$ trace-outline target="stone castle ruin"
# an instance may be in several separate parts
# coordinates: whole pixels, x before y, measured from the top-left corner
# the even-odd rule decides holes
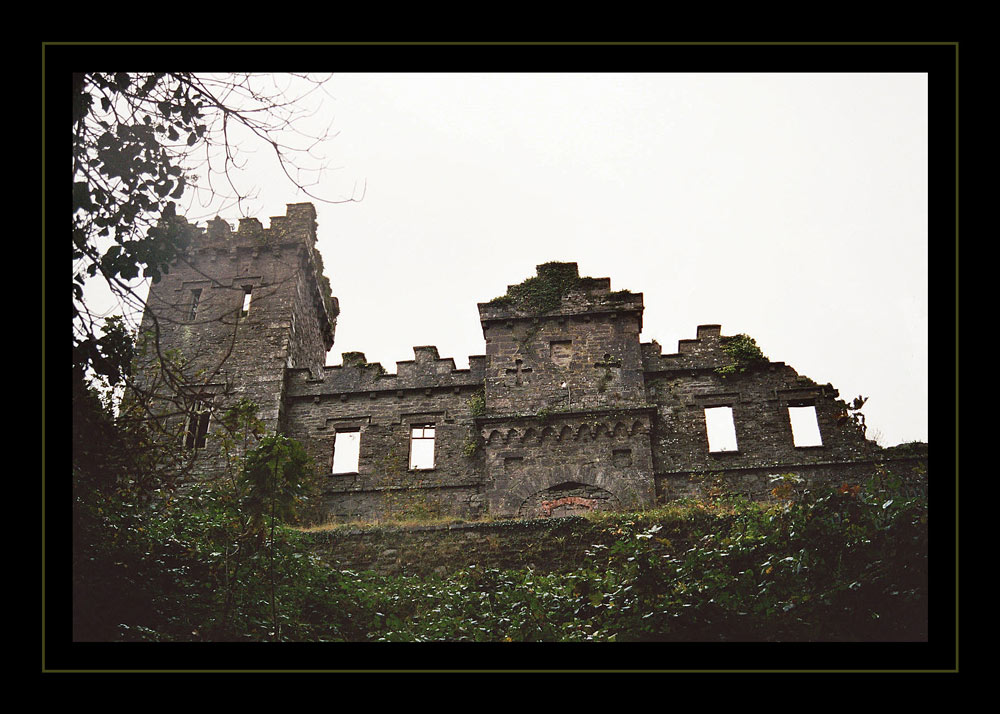
[[[463,517],[550,517],[598,509],[633,509],[696,493],[719,481],[750,496],[767,496],[776,474],[796,474],[806,484],[853,480],[870,471],[875,445],[865,439],[856,416],[831,385],[818,384],[781,362],[769,362],[746,335],[724,336],[719,325],[703,325],[667,355],[655,341],[642,344],[643,294],[613,289],[608,278],[580,277],[575,263],[547,263],[505,295],[478,305],[486,349],[461,370],[433,346],[414,346],[414,359],[397,362],[394,374],[359,353],[344,353],[342,366],[325,367],[339,312],[316,248],[316,215],[312,204],[299,203],[264,228],[257,219],[242,219],[236,232],[222,219],[211,220],[180,262],[151,289],[142,334],[154,336],[158,355],[175,349],[198,384],[182,412],[171,416],[186,448],[197,454],[203,474],[222,468],[214,441],[223,411],[245,397],[258,405],[265,427],[299,440],[315,463],[313,515],[316,520],[369,519],[412,513],[448,514]],[[151,360],[139,373],[152,389],[159,373]]]

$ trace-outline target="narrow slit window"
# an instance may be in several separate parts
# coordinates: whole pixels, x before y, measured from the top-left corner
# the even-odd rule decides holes
[[[332,474],[358,473],[359,469],[360,441],[360,430],[338,430],[335,435],[332,458]]]
[[[723,452],[738,451],[732,407],[727,406],[705,408],[705,414],[706,426],[710,452]]]
[[[249,312],[251,302],[252,290],[252,286],[244,286],[243,289],[244,290],[243,301],[241,311],[241,317],[246,317]]]
[[[434,449],[435,429],[433,424],[411,427],[410,457],[409,470],[419,470],[432,469],[434,465]]]
[[[792,406],[788,408],[793,438],[794,447],[822,446],[822,443],[815,406]]]
[[[185,433],[185,448],[190,449],[197,449],[202,448],[206,445],[206,440],[211,414],[209,408],[203,402],[197,402],[192,409],[188,417]]]
[[[202,290],[200,289],[195,289],[191,291],[191,303],[189,315],[189,321],[193,322],[196,318],[200,301]]]

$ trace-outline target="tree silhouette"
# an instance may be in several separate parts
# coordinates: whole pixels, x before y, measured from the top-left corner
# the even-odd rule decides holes
[[[192,467],[196,451],[176,448],[176,418],[189,414],[202,398],[194,364],[200,356],[162,349],[158,339],[165,322],[175,319],[168,308],[146,300],[146,284],[158,282],[175,261],[185,261],[185,250],[199,229],[180,215],[194,207],[236,208],[245,215],[255,187],[241,185],[240,173],[250,153],[261,149],[273,156],[292,188],[321,203],[339,203],[361,199],[323,196],[317,186],[326,164],[316,150],[331,136],[329,129],[310,133],[302,125],[317,112],[330,76],[281,74],[109,73],[73,73],[73,215],[73,349],[74,407],[93,402],[74,395],[87,395],[93,386],[117,388],[116,394],[129,396],[119,404],[118,425],[130,429],[130,466],[126,477],[140,492],[175,482]],[[233,340],[212,356],[218,370],[235,342],[237,320],[230,320]],[[95,287],[114,304],[110,310],[93,298]],[[132,379],[131,369],[140,360],[146,364],[140,379]],[[138,337],[139,322],[144,319],[153,328]],[[205,319],[225,320],[225,316],[206,314]]]
[[[318,201],[332,203],[351,201],[356,197],[329,199],[317,193],[316,186],[326,166],[314,150],[330,137],[328,130],[312,135],[301,130],[301,122],[314,114],[309,98],[322,91],[329,77],[286,75],[163,73],[78,73],[73,75],[73,371],[93,374],[114,386],[126,378],[132,354],[125,334],[136,325],[104,325],[103,316],[91,309],[85,288],[90,278],[105,282],[127,321],[148,308],[142,298],[143,281],[157,281],[181,255],[191,238],[192,227],[178,217],[178,202],[183,196],[201,204],[221,200],[243,212],[255,189],[240,187],[238,176],[249,152],[261,147],[272,153],[285,176],[297,190]]]

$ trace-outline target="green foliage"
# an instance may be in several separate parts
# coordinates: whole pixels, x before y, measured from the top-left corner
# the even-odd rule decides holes
[[[867,430],[865,419],[865,415],[861,411],[868,398],[860,395],[850,403],[841,402],[843,406],[839,415],[837,415],[836,422],[838,426],[848,425],[858,431],[864,437]]]
[[[75,394],[75,445],[82,449],[73,467],[81,473],[74,496],[74,638],[80,640],[176,641],[644,641],[891,641],[927,639],[927,500],[905,497],[901,480],[884,466],[865,482],[809,492],[793,474],[773,476],[773,503],[753,503],[717,484],[710,499],[682,501],[643,513],[595,513],[584,519],[552,519],[540,541],[558,550],[588,534],[586,557],[560,572],[466,566],[449,575],[406,576],[334,570],[319,559],[309,535],[289,529],[281,520],[292,517],[307,459],[299,446],[285,438],[261,433],[254,404],[243,401],[224,415],[226,445],[237,468],[229,477],[173,489],[157,488],[141,499],[132,478],[97,478],[103,468],[121,465],[87,442],[104,441],[118,449],[124,439],[95,393]],[[493,524],[499,539],[540,526],[539,522],[510,521]],[[400,510],[432,510],[434,505],[401,492]]]
[[[722,350],[733,360],[731,364],[718,368],[714,371],[724,377],[745,372],[750,368],[758,365],[767,363],[768,359],[757,345],[754,339],[745,334],[740,334],[722,340]]]
[[[484,390],[479,390],[473,394],[468,401],[470,414],[474,417],[483,416],[486,412],[486,403]]]
[[[309,456],[298,442],[281,435],[272,434],[263,438],[258,446],[246,456],[242,477],[245,495],[242,506],[249,519],[251,530],[258,531],[268,522],[272,527],[278,520],[289,520],[305,495],[304,480],[310,465]]]
[[[588,279],[579,277],[576,263],[551,262],[538,266],[539,275],[531,277],[517,285],[509,286],[506,294],[492,300],[487,304],[498,307],[510,307],[516,310],[533,314],[542,314],[558,308],[564,295],[571,291],[585,285]]]
[[[365,631],[363,602],[339,573],[331,572],[317,557],[303,550],[300,533],[279,526],[260,546],[242,530],[245,521],[230,494],[219,484],[201,484],[180,494],[165,496],[149,510],[114,496],[92,504],[86,528],[76,535],[81,542],[74,564],[74,639],[89,641],[236,641],[289,640],[336,641],[363,639]]]
[[[302,639],[340,639],[361,637],[347,618],[357,606],[324,589],[333,577],[314,555],[303,552],[298,533],[282,526],[282,519],[292,517],[301,493],[301,478],[308,465],[303,449],[287,438],[264,434],[254,403],[243,399],[221,417],[220,443],[231,467],[227,478],[178,484],[136,477],[142,436],[116,424],[106,403],[80,382],[80,393],[74,396],[74,639],[89,641],[129,640],[134,641]],[[160,463],[163,457],[155,453],[150,460]]]
[[[203,113],[206,97],[194,87],[189,75],[106,73],[74,74],[73,157],[73,179],[74,343],[74,367],[81,370],[90,369],[116,383],[129,363],[109,359],[101,352],[85,306],[83,287],[87,278],[100,275],[115,289],[140,276],[158,281],[191,239],[191,227],[176,215],[174,201],[182,196],[188,180],[180,166],[184,152],[173,145],[192,147],[207,131]]]
[[[474,430],[472,430],[463,445],[463,454],[468,458],[474,457],[481,447],[480,439],[478,433]]]
[[[274,156],[296,188],[311,196],[310,189],[294,177],[311,170],[298,162],[316,159],[308,150],[293,147],[286,134],[296,132],[296,124],[310,113],[300,102],[327,80],[309,76],[277,75],[226,74],[204,75],[186,72],[74,73],[72,88],[73,165],[72,194],[73,321],[74,369],[117,383],[126,373],[127,364],[109,356],[96,334],[102,320],[88,305],[85,287],[91,279],[100,278],[123,310],[131,311],[143,303],[140,278],[157,282],[189,245],[197,229],[178,215],[177,203],[193,188],[208,193],[201,198],[225,198],[239,206],[248,196],[240,193],[229,172],[241,164],[240,152],[247,149],[230,140],[233,127],[242,126]],[[338,311],[318,253],[313,254],[319,273],[319,289],[331,321]],[[236,195],[217,195],[217,189]],[[157,317],[147,304],[147,314]],[[305,137],[322,142],[323,137]]]

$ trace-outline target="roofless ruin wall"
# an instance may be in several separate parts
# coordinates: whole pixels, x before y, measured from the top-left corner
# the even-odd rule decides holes
[[[745,335],[723,336],[720,325],[702,325],[670,355],[655,342],[641,343],[643,294],[611,289],[611,279],[580,277],[575,263],[547,263],[504,295],[478,306],[486,349],[461,370],[433,346],[414,346],[414,359],[398,362],[394,374],[357,352],[344,354],[341,366],[324,367],[339,311],[315,248],[315,212],[310,204],[289,204],[287,216],[273,218],[267,230],[256,219],[243,219],[235,232],[222,220],[212,221],[180,263],[150,294],[157,322],[143,323],[157,335],[159,349],[175,348],[206,374],[203,391],[213,414],[201,453],[207,470],[217,456],[210,443],[221,409],[243,396],[257,403],[267,426],[301,441],[315,463],[311,520],[379,519],[437,515],[547,517],[604,509],[639,508],[725,484],[754,497],[767,497],[775,474],[797,473],[806,484],[859,479],[882,451],[862,434],[849,408],[832,385],[820,385],[781,362],[770,362]]]

